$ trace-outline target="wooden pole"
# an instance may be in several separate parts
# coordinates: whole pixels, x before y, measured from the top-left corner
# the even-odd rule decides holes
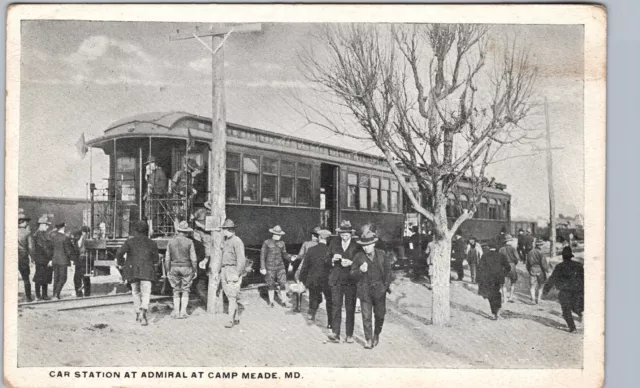
[[[223,239],[221,227],[226,217],[225,206],[226,192],[225,181],[226,159],[226,117],[224,96],[224,47],[220,47],[217,51],[212,54],[213,98],[212,136],[210,158],[210,178],[211,215],[213,219],[210,257],[210,269],[207,310],[208,314],[214,314],[223,310],[222,292],[218,297],[217,292],[220,285],[220,274],[222,258],[222,245]],[[219,35],[212,36],[213,47],[217,47],[223,41],[223,37]]]
[[[548,107],[547,100],[545,97],[545,112],[546,130],[547,152],[548,187],[549,192],[550,216],[550,254],[552,259],[556,253],[555,247],[556,239],[555,214],[555,199],[553,179],[552,154],[550,126],[549,122]]]

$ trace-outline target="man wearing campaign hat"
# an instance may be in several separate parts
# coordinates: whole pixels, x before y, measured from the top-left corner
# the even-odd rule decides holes
[[[392,269],[392,260],[382,251],[374,247],[378,239],[372,231],[362,235],[357,243],[361,245],[363,250],[355,255],[351,268],[351,277],[357,280],[357,296],[361,302],[363,326],[366,343],[365,348],[370,349],[377,346],[383,325],[386,312],[386,293],[390,291],[390,286],[393,280]],[[372,328],[372,314],[375,320],[375,328]]]
[[[18,217],[19,228],[18,231],[18,269],[24,283],[25,295],[27,301],[29,302],[33,301],[31,290],[31,285],[29,277],[30,275],[30,265],[31,257],[34,251],[34,245],[29,226],[29,222],[31,218],[26,216],[24,210],[20,207]]]
[[[177,227],[177,235],[169,241],[167,246],[165,260],[169,281],[173,289],[173,294],[174,308],[171,317],[176,318],[183,319],[187,317],[187,309],[189,298],[189,293],[192,282],[197,275],[197,258],[193,241],[186,237],[194,230],[188,226],[188,221],[181,221]]]
[[[292,256],[287,253],[286,246],[281,239],[285,233],[278,224],[269,230],[272,235],[272,237],[264,241],[261,249],[260,262],[260,273],[265,276],[265,280],[267,284],[268,290],[269,305],[274,308],[274,294],[277,289],[279,296],[285,307],[291,307],[284,291],[286,286],[286,278],[285,261],[291,260]]]
[[[53,245],[48,232],[51,222],[46,214],[38,218],[38,230],[33,234],[34,247],[34,251],[32,255],[36,270],[33,279],[35,286],[35,291],[36,299],[49,300],[48,293],[48,286],[52,281],[53,270],[50,264],[53,254]]]
[[[530,277],[530,294],[532,303],[538,304],[541,298],[544,285],[548,277],[549,269],[550,271],[548,260],[543,254],[541,250],[543,243],[540,239],[535,244],[535,248],[527,253],[526,260],[526,267]]]
[[[167,178],[162,168],[157,167],[156,158],[151,155],[148,160],[144,164],[149,166],[150,173],[147,179],[147,193],[154,196],[162,196],[166,194],[167,188]]]
[[[583,265],[571,259],[574,257],[571,247],[565,247],[562,252],[563,262],[558,264],[554,269],[552,274],[547,281],[543,290],[544,294],[548,293],[554,285],[559,290],[558,299],[561,306],[563,316],[568,326],[570,332],[576,332],[576,327],[572,313],[575,312],[581,319],[584,306],[584,272]]]
[[[336,231],[340,238],[333,241],[329,246],[329,250],[327,260],[331,263],[332,267],[329,276],[329,284],[331,288],[332,300],[332,333],[328,336],[330,341],[336,343],[340,343],[340,334],[342,315],[342,307],[344,301],[346,316],[346,343],[354,343],[353,337],[356,303],[356,284],[350,275],[350,271],[354,256],[361,249],[352,237],[355,231],[348,220],[343,220]]]
[[[222,289],[229,301],[228,312],[229,321],[224,327],[231,328],[235,325],[239,324],[239,320],[236,314],[239,300],[242,277],[244,273],[246,262],[244,243],[235,233],[235,223],[231,220],[227,218],[221,227],[224,239],[223,244],[220,277]]]
[[[514,240],[510,234],[505,234],[503,241],[503,246],[499,250],[499,255],[503,256],[510,264],[510,270],[506,277],[503,287],[503,292],[502,297],[504,302],[505,298],[508,302],[513,302],[513,297],[517,280],[518,280],[517,265],[520,260],[520,257],[516,249],[513,245]],[[507,290],[509,290],[508,298],[507,295]]]
[[[327,320],[327,327],[331,327],[332,307],[332,300],[330,288],[328,283],[329,269],[327,258],[328,250],[327,242],[332,233],[327,230],[319,230],[317,233],[317,244],[309,249],[306,253],[300,268],[299,280],[309,289],[309,304],[308,321],[314,321],[318,307],[322,300],[323,295],[326,302]]]

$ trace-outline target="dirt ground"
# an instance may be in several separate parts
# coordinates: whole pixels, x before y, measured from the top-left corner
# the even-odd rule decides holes
[[[151,302],[150,326],[143,327],[136,323],[132,304],[66,311],[40,305],[26,305],[18,308],[18,363],[19,367],[36,366],[190,366],[194,367],[257,366],[396,367],[483,368],[582,368],[583,330],[582,323],[578,323],[578,333],[568,333],[553,292],[538,305],[529,304],[528,279],[523,265],[519,265],[520,278],[517,283],[516,302],[503,305],[503,320],[491,321],[488,302],[477,294],[477,286],[468,282],[452,282],[451,302],[452,312],[451,323],[443,328],[430,325],[431,293],[423,283],[412,281],[399,272],[387,298],[387,315],[379,346],[372,350],[364,349],[361,315],[356,313],[355,344],[334,344],[326,342],[326,316],[323,302],[314,325],[305,321],[307,306],[306,294],[301,315],[279,306],[269,307],[258,289],[242,291],[241,324],[231,329],[224,328],[225,315],[206,315],[201,304],[193,294],[187,320],[175,320],[170,317],[172,307],[170,301]],[[111,293],[116,285],[107,281],[93,287],[103,293]],[[62,296],[73,297],[72,282],[68,282]]]

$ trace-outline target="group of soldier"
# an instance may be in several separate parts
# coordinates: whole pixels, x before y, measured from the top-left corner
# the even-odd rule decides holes
[[[31,279],[35,287],[35,300],[49,300],[48,287],[53,281],[53,297],[60,299],[62,290],[67,280],[68,266],[75,263],[74,288],[78,297],[91,296],[91,284],[89,275],[87,271],[88,266],[85,243],[88,238],[89,228],[85,227],[71,234],[67,232],[65,222],[59,222],[52,229],[51,215],[45,214],[38,219],[38,228],[32,235],[29,223],[31,218],[26,215],[23,209],[19,209],[18,222],[18,263],[19,271],[24,283],[25,297],[28,302],[32,302],[34,298],[31,288]],[[33,279],[30,278],[32,264],[35,268]]]

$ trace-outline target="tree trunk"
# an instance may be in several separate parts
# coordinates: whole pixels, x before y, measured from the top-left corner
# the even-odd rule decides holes
[[[435,222],[434,245],[432,248],[432,263],[433,267],[432,280],[432,325],[441,326],[449,322],[450,316],[450,282],[451,260],[451,240],[448,231],[448,226],[446,214],[446,197],[440,187],[438,187],[434,196],[434,210]]]

